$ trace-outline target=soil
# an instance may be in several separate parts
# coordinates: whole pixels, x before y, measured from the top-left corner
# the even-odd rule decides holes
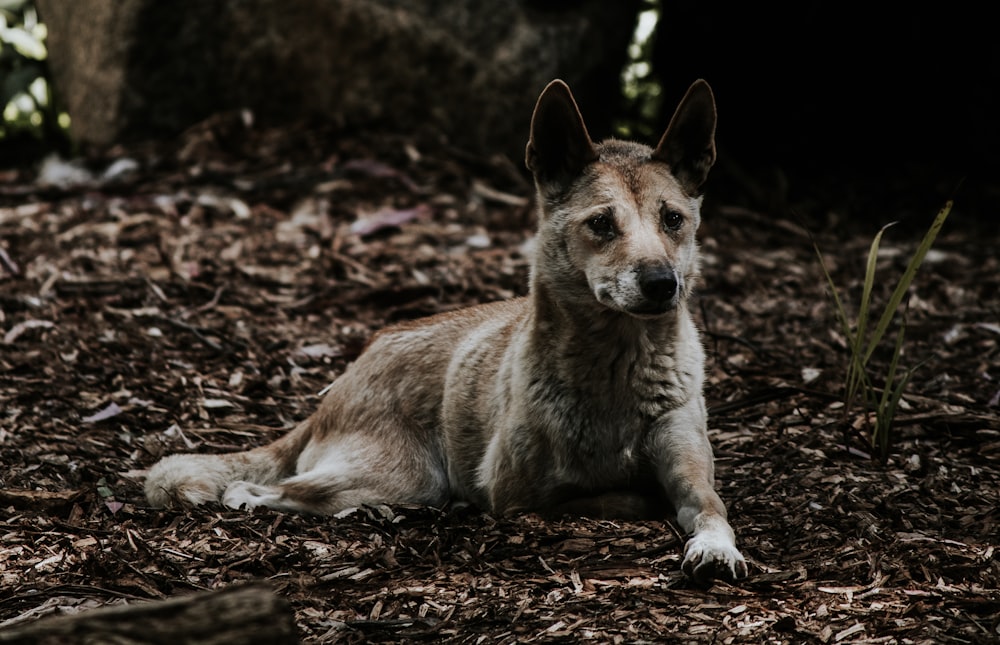
[[[684,538],[671,523],[494,517],[474,508],[376,507],[334,519],[207,507],[184,511],[151,509],[141,493],[142,472],[163,454],[180,451],[231,451],[270,441],[310,414],[322,390],[357,354],[374,331],[392,322],[525,293],[533,218],[530,186],[515,164],[385,135],[351,135],[319,127],[249,130],[235,117],[219,117],[194,128],[174,143],[119,148],[89,162],[87,180],[42,185],[33,170],[0,173],[0,632],[48,616],[264,581],[291,603],[303,642],[671,641],[701,643],[988,643],[1000,637],[1000,232],[964,215],[961,198],[909,292],[901,370],[912,368],[884,464],[870,444],[870,416],[842,404],[847,348],[810,235],[814,236],[850,310],[859,298],[868,247],[879,226],[905,214],[889,200],[858,218],[817,200],[796,209],[752,210],[711,192],[701,230],[704,281],[695,307],[708,351],[707,390],[719,488],[751,571],[746,581],[697,588],[679,572]],[[873,299],[882,307],[941,202],[885,233]],[[879,388],[889,366],[891,339],[872,357],[871,372]]]

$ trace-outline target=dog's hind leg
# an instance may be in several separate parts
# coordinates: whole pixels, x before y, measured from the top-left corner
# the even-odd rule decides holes
[[[311,433],[310,424],[306,422],[273,443],[243,452],[223,454],[179,454],[166,457],[153,466],[148,472],[145,483],[146,496],[151,505],[158,508],[178,504],[184,506],[194,506],[210,502],[217,502],[230,484],[235,481],[253,481],[263,485],[276,483],[295,473],[295,464],[299,453],[308,441]]]
[[[402,445],[395,451],[374,450],[369,446],[359,445],[358,437],[347,437],[323,447],[322,455],[303,455],[309,469],[272,484],[260,484],[249,481],[235,481],[229,484],[222,497],[223,504],[232,508],[263,506],[277,510],[310,514],[331,515],[352,507],[390,503],[408,503],[440,506],[448,499],[448,485],[443,469],[426,449],[411,450]]]
[[[370,477],[355,478],[321,471],[314,471],[289,478],[275,485],[261,485],[246,481],[237,481],[230,484],[222,497],[223,505],[233,508],[253,508],[261,506],[282,511],[321,515],[331,515],[347,509],[364,505],[374,505],[386,503],[407,503],[436,506],[441,506],[447,499],[447,488],[430,486],[422,489],[412,489],[404,492],[385,485]]]
[[[395,501],[376,487],[368,486],[364,481],[354,481],[326,473],[314,472],[293,477],[274,485],[262,485],[246,481],[237,481],[230,484],[222,497],[223,505],[233,508],[248,508],[265,507],[281,511],[321,515],[331,515],[348,508]]]

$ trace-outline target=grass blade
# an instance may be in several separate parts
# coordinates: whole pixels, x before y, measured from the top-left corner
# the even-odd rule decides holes
[[[878,448],[879,457],[887,457],[891,429],[895,410],[895,404],[890,405],[891,400],[897,402],[903,391],[894,387],[895,380],[905,332],[905,319],[897,335],[881,398],[877,403],[876,410],[876,424],[871,439],[872,448]]]
[[[888,399],[885,407],[877,416],[881,417],[877,425],[881,427],[879,446],[879,456],[884,463],[888,458],[890,441],[890,435],[899,401],[916,368],[913,368],[905,372],[899,384],[894,388],[892,388],[892,396]],[[891,388],[887,387],[887,391]]]
[[[820,266],[830,288],[834,301],[837,316],[846,339],[850,346],[852,340],[851,328],[847,318],[847,314],[838,292],[837,288],[827,267],[823,256],[815,240],[813,240],[813,246],[820,263]]]
[[[879,247],[884,232],[895,223],[891,223],[879,229],[870,246],[868,256],[861,300],[859,305],[858,316],[855,332],[850,338],[852,359],[848,367],[845,403],[848,408],[852,405],[859,389],[868,392],[870,386],[865,382],[867,357],[862,355],[865,337],[867,333],[868,320]]]
[[[838,290],[826,265],[824,257],[818,246],[817,242],[813,239],[813,246],[820,264],[821,269],[826,279],[834,301],[835,311],[850,352],[850,357],[845,382],[845,414],[849,413],[861,384],[864,380],[864,372],[863,367],[860,363],[860,354],[862,342],[857,333],[852,331],[846,310],[840,298]]]
[[[862,363],[866,363],[887,330],[895,313],[903,299],[918,269],[951,211],[953,202],[949,200],[939,212],[910,261],[900,281],[897,285],[868,343]]]
[[[856,352],[860,353],[867,325],[870,306],[878,253],[881,239],[885,231],[896,223],[892,222],[881,228],[871,243],[868,255],[862,295],[858,313],[857,332],[855,337],[858,343]]]
[[[902,348],[906,327],[906,318],[904,312],[904,317],[901,323],[899,331],[897,335],[890,361],[886,381],[881,400],[879,402],[879,408],[881,409],[885,407],[888,401],[893,384],[895,379],[899,361],[902,352]]]

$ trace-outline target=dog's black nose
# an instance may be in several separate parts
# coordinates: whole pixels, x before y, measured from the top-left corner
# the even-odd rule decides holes
[[[647,268],[641,271],[638,280],[640,289],[644,297],[652,302],[665,303],[673,299],[678,289],[678,282],[676,274],[673,269],[668,266],[658,266]]]

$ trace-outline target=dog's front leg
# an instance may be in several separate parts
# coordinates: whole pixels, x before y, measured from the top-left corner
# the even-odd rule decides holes
[[[734,533],[728,522],[725,506],[714,488],[714,457],[707,435],[704,402],[701,397],[696,397],[684,407],[670,414],[668,422],[654,435],[652,448],[658,467],[658,477],[677,514],[677,520],[682,529],[691,536],[686,545],[682,568],[695,582],[706,583],[716,578],[733,580],[747,576],[747,564],[736,547]]]

